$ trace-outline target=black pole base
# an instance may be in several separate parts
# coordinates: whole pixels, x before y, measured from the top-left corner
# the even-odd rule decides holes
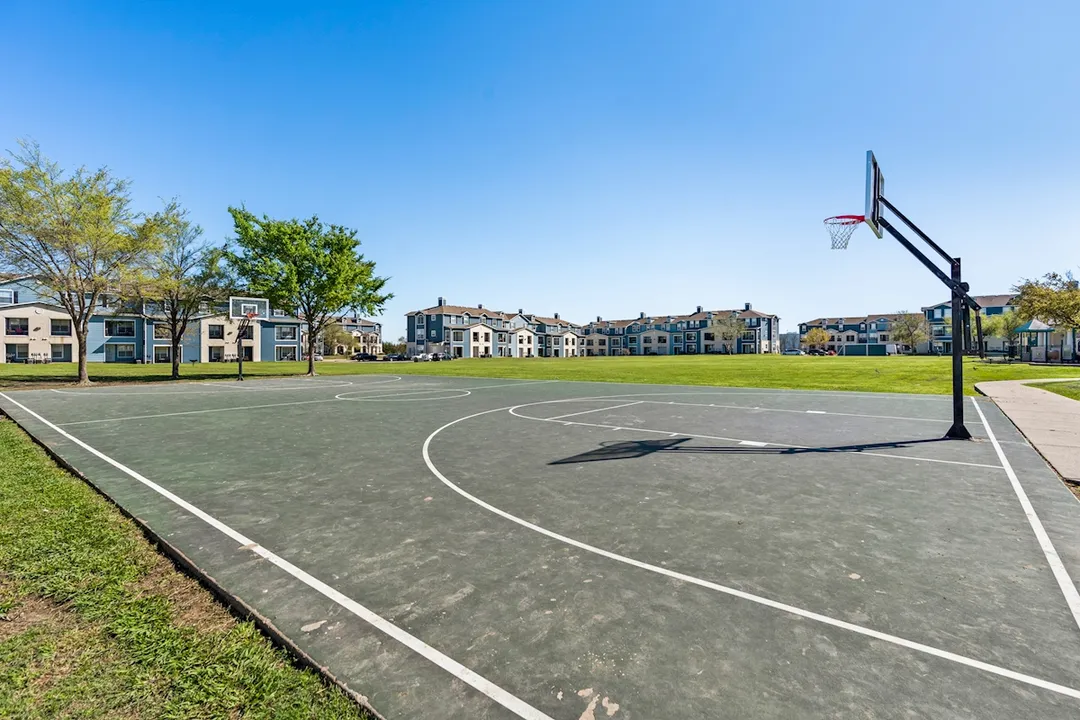
[[[964,424],[960,423],[954,423],[947,432],[945,437],[949,439],[954,439],[969,440],[973,437]]]

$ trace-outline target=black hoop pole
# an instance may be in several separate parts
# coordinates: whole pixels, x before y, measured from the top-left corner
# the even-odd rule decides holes
[[[912,243],[896,228],[882,217],[877,222],[951,290],[952,339],[951,337],[953,422],[945,437],[953,439],[970,439],[971,435],[964,423],[963,369],[964,331],[963,309],[966,303],[977,310],[981,307],[968,293],[962,279],[960,258],[952,258],[882,196],[878,196],[881,203],[898,217],[935,251],[947,259],[950,265],[950,274],[946,273]]]

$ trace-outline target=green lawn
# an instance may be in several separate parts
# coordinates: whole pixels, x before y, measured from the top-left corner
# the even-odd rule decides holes
[[[946,394],[951,391],[950,358],[893,356],[878,358],[744,355],[740,356],[699,356],[491,359],[460,360],[434,363],[361,363],[346,361],[328,361],[317,364],[320,375],[383,373],[640,383]],[[972,395],[975,382],[991,380],[1033,379],[1080,376],[1079,367],[1053,367],[981,362],[976,359],[965,359],[965,390]],[[75,368],[69,364],[31,365],[4,364],[0,366],[0,387],[20,387],[73,381]],[[159,365],[127,365],[92,363],[89,370],[94,381],[134,382],[168,380],[167,367]],[[251,377],[293,375],[306,373],[306,363],[245,363],[245,374]],[[185,364],[182,375],[191,379],[227,379],[235,376],[236,365],[214,364]]]
[[[312,672],[298,669],[249,623],[237,623],[203,588],[174,569],[145,539],[136,527],[79,479],[62,470],[11,421],[0,418],[0,718],[365,718],[364,714],[341,690],[326,685]]]
[[[1075,400],[1080,400],[1080,382],[1065,382],[1061,383],[1035,383],[1033,385],[1041,389],[1056,393]]]

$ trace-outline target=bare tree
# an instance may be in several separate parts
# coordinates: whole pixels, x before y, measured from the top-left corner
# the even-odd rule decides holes
[[[69,175],[43,155],[35,142],[20,141],[21,150],[0,161],[0,265],[34,278],[43,296],[65,310],[70,316],[77,341],[78,383],[88,384],[87,357],[88,322],[104,294],[120,293],[121,282],[160,245],[159,230],[165,219],[161,216],[147,217],[132,210],[128,181],[115,178],[107,168],[90,171],[81,167]]]
[[[734,353],[736,341],[746,329],[745,323],[739,318],[737,313],[733,312],[729,314],[715,315],[706,331],[714,334],[716,345],[727,346],[729,352]]]

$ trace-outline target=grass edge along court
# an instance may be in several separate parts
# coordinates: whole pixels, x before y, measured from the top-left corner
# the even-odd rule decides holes
[[[341,690],[309,670],[297,667],[285,651],[274,647],[252,622],[238,622],[206,590],[174,568],[141,533],[137,526],[83,481],[56,465],[13,421],[0,418],[0,717],[164,717],[367,718],[362,709]]]
[[[326,361],[316,364],[320,375],[354,375],[379,373],[441,376],[684,385],[931,394],[948,394],[951,386],[951,365],[948,357],[898,356],[878,358],[744,355],[732,356],[687,355],[647,357],[529,358],[497,358],[418,363],[410,362],[376,362]],[[1076,376],[1080,381],[1080,366],[1012,364],[966,358],[964,384],[966,394],[975,396],[974,383],[1001,380],[1035,380]],[[16,388],[71,383],[75,381],[75,367],[67,363],[36,365],[0,364],[0,388]],[[96,382],[151,382],[168,380],[168,366],[161,365],[100,364],[89,365],[90,378]],[[243,366],[246,377],[279,377],[306,373],[306,362],[247,363]],[[236,377],[235,364],[186,364],[182,370],[183,380],[226,380]]]

